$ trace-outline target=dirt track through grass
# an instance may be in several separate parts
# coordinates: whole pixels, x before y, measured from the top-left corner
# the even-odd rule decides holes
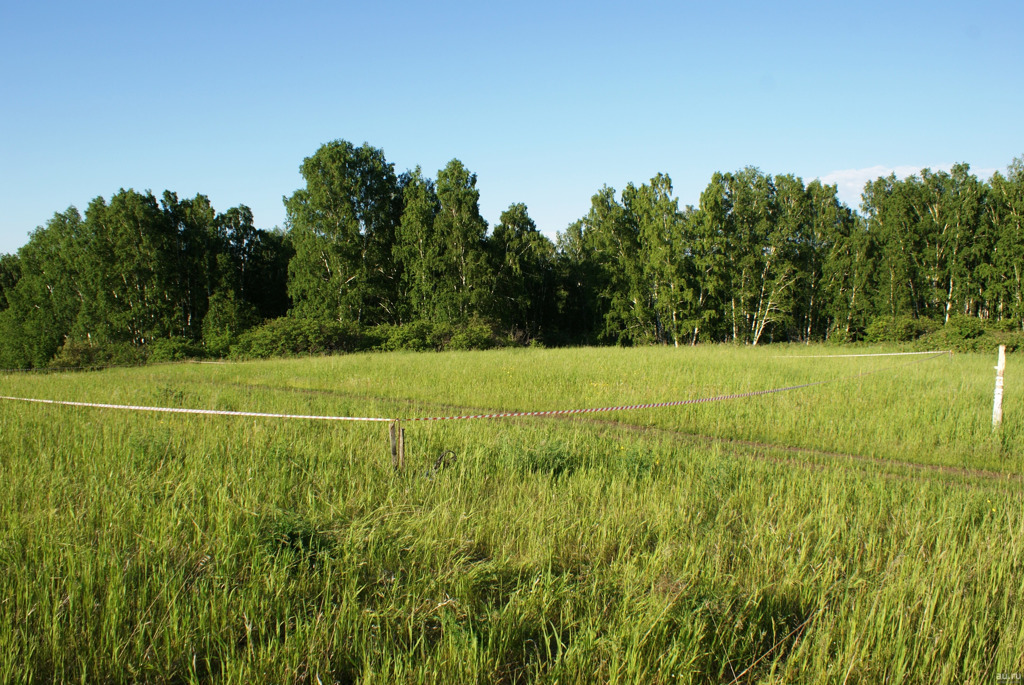
[[[966,468],[936,464],[922,464],[867,455],[777,443],[745,440],[681,431],[622,420],[608,420],[585,415],[543,417],[506,417],[482,420],[505,421],[523,425],[531,421],[561,421],[636,432],[666,435],[700,444],[719,444],[742,449],[748,455],[761,451],[798,453],[833,459],[829,467],[844,468],[843,461],[863,462],[867,464],[853,467],[859,469],[869,468],[873,465],[903,469],[909,472],[928,471],[957,476],[1020,483],[1022,478],[1021,474],[992,470]],[[239,383],[211,383],[249,390],[342,397],[351,400],[380,403],[387,402],[402,404],[436,414],[473,415],[495,413],[508,410],[487,407],[434,403],[425,403],[421,400],[388,397],[326,389],[299,388]],[[790,459],[786,463],[810,467],[826,465],[805,463]],[[415,429],[408,427],[409,439],[414,440]],[[658,409],[634,411],[638,414],[658,411]],[[747,398],[725,402],[740,401]]]

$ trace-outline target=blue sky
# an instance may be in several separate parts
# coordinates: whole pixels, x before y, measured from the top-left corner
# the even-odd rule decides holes
[[[492,225],[509,203],[524,202],[541,230],[552,236],[588,211],[590,196],[606,183],[618,190],[662,172],[670,174],[682,204],[696,204],[712,173],[754,165],[769,173],[788,173],[840,183],[841,197],[856,206],[863,180],[887,171],[942,167],[965,160],[983,177],[1024,153],[1024,2],[1015,1],[966,3],[566,2],[155,3],[43,2],[2,4],[0,18],[0,252],[13,252],[55,212],[125,188],[208,195],[219,212],[243,202],[253,209],[259,227],[284,226],[282,198],[303,184],[297,168],[320,144],[337,138],[381,147],[398,172],[419,165],[431,176],[455,156],[478,175],[482,213]]]

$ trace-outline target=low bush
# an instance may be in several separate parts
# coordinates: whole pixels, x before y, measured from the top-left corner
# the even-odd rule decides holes
[[[275,356],[286,356],[342,353],[372,350],[393,351],[431,351],[486,349],[505,346],[509,343],[487,322],[475,319],[460,325],[443,322],[415,321],[401,325],[382,325],[364,328],[356,324],[285,317],[269,321],[242,333],[231,347],[230,356],[234,358],[265,358]]]
[[[978,325],[967,325],[960,322],[953,324],[953,318],[949,324],[934,332],[921,337],[916,342],[914,346],[923,349],[946,349],[958,352],[993,352],[1001,345],[1006,345],[1008,353],[1024,349],[1024,333],[1019,331],[1007,332],[994,327],[986,328],[979,320]]]
[[[217,357],[227,356],[232,345],[236,343],[240,334],[258,324],[259,320],[255,308],[250,304],[235,297],[231,290],[226,293],[218,292],[210,297],[208,311],[202,322],[202,333],[203,343],[208,354]]]
[[[488,349],[501,346],[502,341],[491,326],[481,320],[473,320],[458,328],[450,337],[446,349],[455,350]]]
[[[382,340],[381,349],[387,350],[434,351],[455,350],[489,349],[508,345],[508,341],[501,336],[492,324],[480,319],[474,319],[462,325],[443,322],[416,321],[398,326],[380,326],[376,328]]]
[[[945,336],[952,340],[968,340],[977,338],[983,335],[986,329],[984,322],[980,319],[976,317],[970,317],[962,315],[955,315],[949,319],[940,331]]]
[[[877,317],[870,322],[865,330],[864,338],[865,342],[909,342],[937,329],[939,325],[935,320],[905,316],[893,317],[887,316]]]
[[[382,339],[381,348],[388,351],[401,350],[418,351],[443,350],[450,334],[450,326],[442,323],[433,323],[424,320],[420,320],[397,326],[378,326],[376,330]]]
[[[1017,333],[1024,332],[1024,324],[1021,320],[1007,319],[1003,319],[991,324],[993,330],[1010,333]]]
[[[148,345],[146,356],[148,362],[157,363],[200,358],[205,356],[203,347],[181,336],[154,340]]]
[[[844,329],[836,328],[829,332],[824,343],[831,345],[846,345],[854,342],[855,338],[854,334]]]
[[[136,365],[144,363],[147,359],[147,349],[126,343],[118,343],[108,342],[94,343],[78,340],[67,340],[59,349],[48,365],[51,369],[78,369],[117,365]]]
[[[369,336],[356,324],[287,317],[281,317],[264,323],[239,335],[236,343],[231,347],[230,356],[234,358],[266,358],[276,356],[310,355],[359,351],[374,348],[378,342],[373,336]]]

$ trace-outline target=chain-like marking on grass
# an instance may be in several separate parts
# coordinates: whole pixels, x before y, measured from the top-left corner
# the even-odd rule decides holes
[[[609,407],[559,410],[507,412],[473,415],[422,417],[403,419],[407,421],[430,421],[503,418],[510,417],[563,415],[645,409],[688,405],[763,395],[788,391],[828,383],[834,381],[818,381],[818,382],[765,390],[677,401],[628,405]]]
[[[677,401],[581,409],[514,412],[501,412],[488,414],[453,416],[422,417],[403,419],[405,421],[430,421],[499,418],[529,416],[545,416],[605,412],[689,405],[758,396],[817,386],[866,376],[901,367],[930,360],[933,356],[899,365],[826,380],[778,388]],[[928,353],[936,357],[947,354],[948,350]]]
[[[0,396],[0,400],[16,401],[66,406],[113,409],[150,412],[288,419],[335,421],[388,422],[397,421],[436,421],[504,418],[515,417],[564,415],[631,410],[690,405],[773,394],[863,377],[884,371],[926,361],[931,357],[891,367],[820,381],[771,389],[676,401],[578,409],[510,412],[499,412],[486,414],[421,417],[398,419],[378,417],[358,417],[286,414],[221,410],[108,404],[5,396]],[[945,355],[949,351],[931,352],[935,357]]]

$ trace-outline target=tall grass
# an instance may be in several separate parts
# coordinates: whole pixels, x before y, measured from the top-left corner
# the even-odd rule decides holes
[[[146,414],[0,402],[0,680],[7,682],[655,682],[992,682],[998,673],[1024,672],[1020,399],[1008,370],[1005,426],[991,433],[991,359],[963,354],[895,368],[900,359],[820,360],[777,359],[775,350],[716,349],[526,350],[440,354],[379,354],[224,365],[172,366],[53,376],[5,376],[3,395],[260,411],[405,417],[504,409],[557,409],[682,399],[784,386],[882,369],[869,376],[769,396],[689,407],[548,419],[407,423],[409,466],[396,474],[386,453],[385,426]],[[435,458],[450,448],[459,458],[434,470]]]

